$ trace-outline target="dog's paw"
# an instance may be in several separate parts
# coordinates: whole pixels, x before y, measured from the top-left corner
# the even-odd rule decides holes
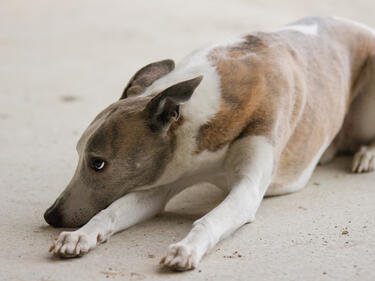
[[[167,255],[161,259],[160,264],[167,267],[171,268],[172,270],[183,271],[189,270],[193,269],[197,267],[200,260],[200,258],[196,250],[191,246],[184,244],[180,242],[180,243],[173,244],[168,247]]]
[[[77,231],[72,232],[64,232],[60,233],[59,237],[53,243],[49,250],[49,252],[61,257],[72,257],[81,256],[87,253],[103,240],[103,238],[101,234],[95,235],[90,235]]]
[[[369,172],[375,170],[375,153],[371,151],[368,150],[367,147],[361,147],[361,148],[354,156],[352,166],[352,172],[359,173],[365,172]]]

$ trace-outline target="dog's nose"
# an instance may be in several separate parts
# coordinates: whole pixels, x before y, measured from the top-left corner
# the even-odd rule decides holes
[[[57,207],[57,200],[54,204],[45,211],[44,216],[45,221],[50,225],[54,227],[61,227],[62,225],[62,217],[60,212],[58,208]]]

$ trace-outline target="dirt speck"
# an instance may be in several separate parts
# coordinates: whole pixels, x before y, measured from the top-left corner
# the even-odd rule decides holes
[[[349,233],[347,230],[343,230],[341,234],[344,235],[348,235]]]
[[[142,280],[146,278],[146,276],[139,273],[133,272],[130,273],[131,280]]]
[[[308,209],[302,206],[298,206],[298,209],[306,210]]]
[[[314,182],[313,185],[318,186],[321,184],[318,182]]]
[[[243,257],[242,255],[237,252],[239,251],[234,251],[236,252],[232,253],[232,255],[224,255],[223,258],[228,258],[230,259],[235,258],[239,258]]]
[[[66,102],[67,103],[76,101],[78,98],[76,96],[70,95],[64,95],[60,97],[60,99],[62,102]]]
[[[155,258],[155,255],[151,254],[148,254],[148,258]]]
[[[105,271],[99,272],[106,275],[106,279],[107,278],[110,276],[123,276],[125,275],[121,272],[119,271],[107,270],[109,271]]]
[[[0,119],[4,119],[2,120],[8,119],[9,115],[4,113],[0,113]]]

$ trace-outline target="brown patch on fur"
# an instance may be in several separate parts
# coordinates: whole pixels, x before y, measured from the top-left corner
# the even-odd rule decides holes
[[[309,24],[316,23],[319,28],[319,36],[310,36],[294,31],[283,31],[275,33],[258,33],[245,37],[245,42],[231,47],[219,47],[210,52],[209,59],[216,68],[221,78],[222,102],[219,112],[207,123],[201,127],[197,136],[198,153],[204,150],[215,151],[239,138],[254,135],[266,136],[274,146],[276,168],[272,186],[278,188],[294,182],[310,164],[325,142],[331,142],[342,126],[347,111],[351,102],[355,97],[354,89],[364,64],[369,54],[369,46],[375,45],[369,35],[353,26],[346,26],[330,19],[313,19],[307,19]],[[295,24],[305,24],[301,21]]]
[[[253,52],[259,52],[263,49],[267,48],[267,46],[265,42],[258,36],[252,35],[248,35],[242,38],[246,40],[240,44],[235,45],[231,46],[229,50],[225,52],[225,55],[233,59],[239,58]],[[222,48],[218,48],[219,50]]]
[[[267,102],[268,95],[267,82],[268,78],[265,74],[268,69],[260,54],[266,52],[268,48],[267,42],[261,36],[251,35],[247,35],[243,43],[232,46],[228,49],[220,47],[212,51],[209,58],[216,67],[221,79],[222,104],[218,113],[207,123],[200,128],[197,138],[198,147],[197,154],[203,150],[216,151],[237,138],[243,136],[250,134],[267,134],[272,127],[272,120],[268,116],[272,114],[271,108],[264,106]]]

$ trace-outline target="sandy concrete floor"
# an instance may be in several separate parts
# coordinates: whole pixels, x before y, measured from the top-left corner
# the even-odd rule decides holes
[[[337,15],[359,20],[375,27],[375,2],[371,0],[349,1],[281,1],[259,0],[205,1],[201,0],[135,1],[40,1],[2,0],[0,4],[0,199],[0,280],[185,280],[375,280],[375,174],[355,175],[349,174],[350,158],[341,158],[327,166],[318,168],[306,189],[296,194],[268,199],[263,202],[255,223],[243,227],[231,237],[218,245],[203,261],[198,270],[180,274],[160,270],[157,264],[169,243],[181,239],[188,231],[192,222],[218,203],[224,196],[212,187],[196,187],[186,191],[170,203],[165,214],[119,234],[84,258],[65,260],[53,259],[46,251],[60,230],[48,227],[42,218],[42,214],[67,184],[76,164],[75,144],[80,134],[98,111],[117,99],[131,74],[144,64],[164,58],[179,59],[198,46],[220,39],[258,29],[268,30],[307,15]]]

